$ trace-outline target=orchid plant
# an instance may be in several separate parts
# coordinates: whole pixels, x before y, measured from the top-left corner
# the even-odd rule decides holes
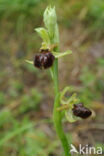
[[[80,119],[81,118],[85,119],[91,115],[91,111],[87,108],[83,106],[84,105],[80,103],[80,100],[75,93],[68,97],[64,96],[69,92],[70,94],[71,88],[72,87],[65,87],[61,92],[59,89],[58,70],[58,59],[61,57],[72,54],[72,50],[68,50],[64,52],[60,52],[59,47],[59,33],[56,14],[55,7],[48,6],[45,11],[43,15],[43,19],[45,27],[46,28],[40,27],[41,28],[37,28],[34,30],[38,33],[42,40],[42,43],[38,54],[36,54],[33,61],[26,60],[26,62],[27,62],[42,70],[45,69],[50,69],[51,76],[54,83],[54,90],[55,96],[53,112],[53,118],[54,126],[56,130],[56,132],[60,140],[61,141],[65,156],[71,156],[70,150],[69,147],[69,143],[67,138],[64,132],[62,124],[62,120],[64,115],[69,122],[74,122]]]

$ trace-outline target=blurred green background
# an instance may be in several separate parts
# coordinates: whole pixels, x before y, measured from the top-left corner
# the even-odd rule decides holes
[[[33,60],[34,55],[38,52],[41,44],[41,40],[33,29],[43,25],[42,15],[47,5],[51,4],[56,6],[60,31],[60,47],[61,51],[68,49],[72,49],[73,54],[68,57],[61,58],[59,62],[59,67],[60,89],[62,89],[67,85],[71,85],[78,94],[82,102],[88,107],[94,110],[94,117],[84,121],[82,121],[72,124],[65,122],[64,127],[69,139],[76,147],[80,144],[88,144],[96,146],[102,146],[104,143],[104,90],[104,0],[60,0],[56,1],[42,0],[0,0],[0,156],[61,156],[62,150],[54,129],[52,121],[52,113],[54,96],[53,91],[53,85],[49,71],[41,71],[36,69],[31,65],[26,63],[25,59]]]

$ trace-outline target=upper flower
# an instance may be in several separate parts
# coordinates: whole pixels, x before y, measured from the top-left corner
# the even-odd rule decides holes
[[[52,66],[53,65],[54,57],[52,53],[47,49],[45,50],[41,50],[41,53],[36,54],[34,60],[34,66],[41,69],[46,69]]]

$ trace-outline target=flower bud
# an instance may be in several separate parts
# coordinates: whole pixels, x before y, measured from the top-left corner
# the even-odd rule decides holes
[[[50,33],[52,33],[56,30],[54,30],[56,26],[57,22],[56,12],[55,11],[55,7],[51,8],[51,6],[47,7],[44,13],[44,22],[46,27],[51,35],[53,35]]]
[[[74,108],[72,110],[74,115],[78,117],[80,117],[84,119],[88,118],[92,113],[88,108],[84,107],[82,103],[78,104],[74,104]]]
[[[34,66],[41,69],[46,69],[52,66],[55,58],[53,55],[48,49],[44,50],[42,48],[41,53],[35,55],[34,62]]]

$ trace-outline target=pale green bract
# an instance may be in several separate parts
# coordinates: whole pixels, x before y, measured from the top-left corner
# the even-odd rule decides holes
[[[53,43],[59,43],[59,34],[58,25],[56,23],[55,29],[54,33],[55,31],[54,35],[54,38]]]
[[[57,18],[56,14],[55,7],[52,8],[51,6],[48,6],[45,11],[43,17],[44,22],[46,29],[42,27],[43,28],[39,27],[41,28],[36,28],[35,30],[39,35],[42,39],[43,40],[42,47],[42,48],[46,47],[48,48],[50,44],[50,42],[54,44],[55,43],[57,43],[58,45],[59,41],[59,32],[57,24]]]
[[[56,14],[55,7],[52,8],[51,6],[48,6],[45,11],[43,17],[44,22],[45,26],[47,29],[49,33],[51,39],[52,37],[53,39],[55,29],[57,24],[57,18]]]

